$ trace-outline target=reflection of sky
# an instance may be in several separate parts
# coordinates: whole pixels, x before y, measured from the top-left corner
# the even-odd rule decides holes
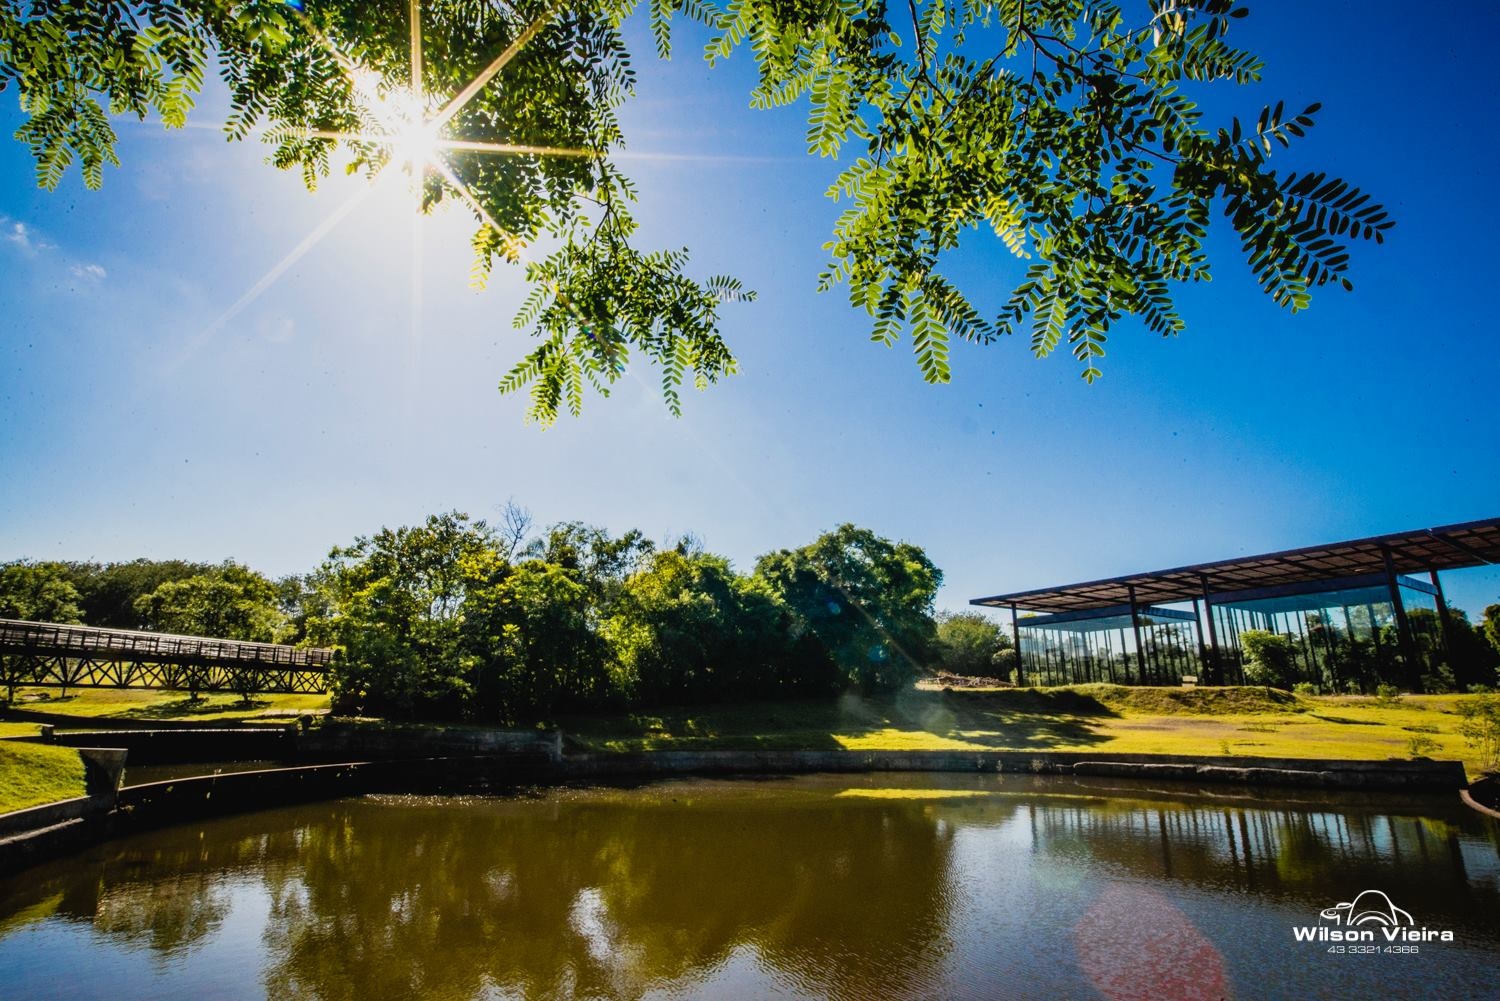
[[[142,928],[135,934],[111,934],[86,922],[53,920],[26,925],[0,939],[0,966],[4,998],[71,999],[78,998],[159,999],[195,996],[194,990],[178,991],[169,984],[225,984],[224,990],[214,996],[237,998],[264,997],[259,975],[263,950],[261,935],[269,917],[270,897],[259,877],[222,874],[204,882],[204,890],[222,905],[221,915],[203,935],[169,943],[158,952],[144,946],[151,941],[152,918],[157,916],[139,897],[146,889],[140,884],[128,885],[119,906],[135,906]]]
[[[692,247],[698,274],[733,271],[762,293],[759,303],[728,309],[724,326],[745,373],[704,395],[688,394],[683,421],[666,416],[649,374],[544,435],[521,427],[522,398],[500,399],[493,386],[528,341],[509,327],[519,285],[504,275],[483,295],[468,291],[468,223],[457,210],[425,222],[421,334],[413,339],[405,199],[397,189],[375,195],[263,294],[200,343],[200,335],[362,182],[333,177],[317,197],[261,164],[263,148],[225,144],[211,128],[174,133],[121,124],[123,169],[109,171],[104,192],[36,192],[29,155],[15,142],[0,144],[0,306],[7,320],[0,344],[0,457],[13,472],[0,495],[0,557],[236,556],[273,574],[305,569],[352,536],[453,506],[485,516],[512,494],[546,520],[576,517],[657,537],[690,529],[740,563],[849,519],[923,544],[946,573],[945,605],[985,594],[1493,515],[1500,471],[1490,457],[1500,421],[1490,393],[1498,374],[1480,304],[1498,208],[1472,192],[1489,190],[1495,139],[1484,128],[1499,72],[1486,47],[1500,13],[1482,6],[1459,32],[1412,32],[1405,6],[1329,4],[1258,8],[1244,26],[1268,56],[1273,84],[1242,96],[1252,117],[1264,97],[1326,104],[1299,168],[1315,161],[1377,191],[1400,221],[1385,249],[1356,251],[1355,295],[1322,294],[1308,315],[1287,318],[1259,294],[1230,249],[1214,284],[1182,293],[1191,332],[1173,344],[1127,329],[1112,337],[1104,382],[1087,390],[1066,354],[1033,363],[1022,341],[956,352],[954,386],[922,386],[906,349],[879,350],[838,295],[812,292],[836,207],[820,197],[832,167],[803,157],[801,111],[759,115],[745,109],[751,67],[742,52],[710,75],[687,37],[670,65],[641,57],[641,98],[624,113],[632,150],[704,158],[627,160],[642,189],[643,244]],[[1018,273],[1009,258],[978,244],[952,267],[992,312]],[[1452,574],[1449,595],[1470,610],[1500,598],[1500,575]],[[223,105],[217,90],[195,121],[210,126]],[[1401,38],[1403,72],[1391,72],[1391,38]],[[81,474],[109,489],[77,490]],[[18,122],[7,104],[0,131]]]

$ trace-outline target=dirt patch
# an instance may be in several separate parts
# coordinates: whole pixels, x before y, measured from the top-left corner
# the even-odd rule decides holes
[[[976,676],[964,676],[943,672],[939,672],[919,683],[922,688],[975,689],[1010,688],[1016,687],[1010,682],[1000,678]]]

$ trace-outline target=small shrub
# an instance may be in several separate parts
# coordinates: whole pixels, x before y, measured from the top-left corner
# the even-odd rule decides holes
[[[1292,643],[1287,636],[1262,630],[1247,630],[1239,634],[1239,642],[1247,657],[1243,667],[1246,679],[1253,684],[1290,689],[1295,671]]]
[[[1439,663],[1433,672],[1422,675],[1422,690],[1430,694],[1454,692],[1458,690],[1458,685],[1450,667],[1444,663]]]
[[[1439,748],[1438,742],[1425,734],[1415,734],[1408,739],[1407,744],[1409,757],[1415,758],[1428,756],[1432,752]]]
[[[1376,701],[1384,705],[1395,705],[1400,701],[1401,697],[1400,691],[1396,686],[1382,683],[1376,686]]]
[[[1347,694],[1352,695],[1357,695],[1361,694],[1361,685],[1357,680],[1350,678],[1344,684],[1344,689]]]
[[[1222,756],[1232,756],[1232,751],[1229,740],[1220,740],[1220,751]]]
[[[1475,684],[1468,686],[1467,691],[1471,694],[1479,695],[1490,694],[1494,693],[1494,688],[1485,684]]]
[[[1293,685],[1293,692],[1298,695],[1303,696],[1314,696],[1319,694],[1319,689],[1317,685],[1307,682],[1300,682]]]

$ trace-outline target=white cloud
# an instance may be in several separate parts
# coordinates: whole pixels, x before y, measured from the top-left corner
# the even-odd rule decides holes
[[[102,281],[107,275],[105,268],[98,264],[92,263],[73,265],[70,270],[73,276],[81,280],[95,282]]]
[[[18,247],[25,252],[34,252],[34,247],[32,241],[32,232],[26,224],[0,215],[0,235],[8,242]]]
[[[40,237],[35,229],[22,221],[0,214],[0,240],[13,245],[26,255],[32,256],[41,251],[49,251],[57,249],[57,245]]]

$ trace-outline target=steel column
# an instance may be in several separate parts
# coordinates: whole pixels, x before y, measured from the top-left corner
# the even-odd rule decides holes
[[[1024,675],[1018,624],[1018,611],[1015,603],[1010,603],[1012,636],[1015,654],[1015,681],[1017,685],[1024,685]]]
[[[1208,628],[1209,646],[1206,656],[1205,668],[1214,683],[1222,684],[1224,680],[1221,675],[1219,643],[1214,615],[1214,608],[1211,601],[1207,574],[1200,573],[1199,577],[1202,594],[1203,609]]]
[[[1146,678],[1145,659],[1141,636],[1138,609],[1134,585],[1128,585],[1128,591],[1135,645],[1138,674],[1137,684],[1145,684]]]
[[[1437,570],[1429,570],[1429,577],[1434,587],[1445,657],[1450,668],[1457,673],[1457,668],[1454,662],[1454,652],[1452,640],[1452,629],[1449,610]]]
[[[1415,643],[1406,612],[1392,558],[1388,548],[1382,545],[1381,549],[1388,585],[1398,627],[1398,638],[1403,659],[1406,661],[1406,673],[1413,692],[1421,692],[1421,666],[1418,662]]]

